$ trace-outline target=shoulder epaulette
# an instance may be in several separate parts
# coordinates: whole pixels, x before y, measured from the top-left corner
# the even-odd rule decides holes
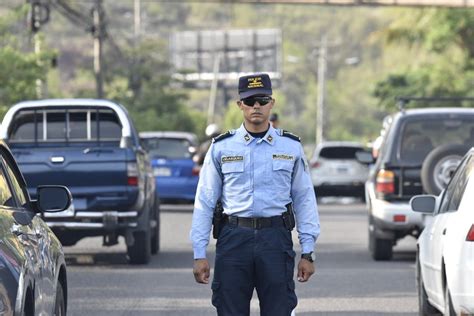
[[[292,133],[285,130],[282,130],[282,132],[281,136],[287,137],[299,142],[301,142],[301,141],[300,137]]]
[[[232,136],[236,133],[234,132],[236,131],[230,130],[217,136],[212,139],[212,142],[215,143]]]

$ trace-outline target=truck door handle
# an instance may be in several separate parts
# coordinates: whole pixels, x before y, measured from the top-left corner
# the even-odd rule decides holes
[[[63,163],[65,160],[66,159],[62,156],[54,156],[50,158],[51,162],[56,163]]]
[[[442,235],[446,235],[447,228],[444,228],[442,232]]]
[[[113,153],[114,151],[109,149],[93,148],[87,148],[83,150],[84,155],[85,154],[96,153]]]

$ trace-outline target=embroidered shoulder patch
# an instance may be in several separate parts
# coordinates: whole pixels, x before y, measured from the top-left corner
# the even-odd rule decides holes
[[[288,160],[292,161],[294,160],[294,156],[282,154],[273,154],[273,159],[280,160]]]
[[[242,156],[224,156],[221,158],[221,162],[224,163],[230,162],[243,161],[244,157]]]
[[[301,141],[300,137],[292,133],[285,130],[282,130],[282,132],[281,136],[287,137],[299,142],[301,142]]]
[[[230,130],[226,132],[217,136],[212,139],[212,142],[215,143],[219,141],[223,140],[234,135],[235,133],[235,131],[234,130]]]

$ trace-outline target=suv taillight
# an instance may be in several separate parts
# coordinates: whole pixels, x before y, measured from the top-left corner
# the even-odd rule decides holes
[[[192,169],[192,175],[195,176],[199,176],[201,168],[201,166],[197,165],[195,165]]]
[[[138,168],[136,163],[127,163],[127,184],[130,186],[138,186]]]
[[[474,241],[474,224],[473,224],[470,229],[467,235],[466,240],[467,241]]]
[[[395,191],[394,176],[394,172],[382,169],[378,172],[376,179],[376,191],[380,193],[387,194],[393,194]]]
[[[313,168],[317,168],[321,166],[321,163],[319,161],[315,161],[311,163],[311,167]]]

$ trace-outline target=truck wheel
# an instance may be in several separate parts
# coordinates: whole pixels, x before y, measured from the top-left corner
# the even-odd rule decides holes
[[[374,230],[369,230],[369,250],[371,255],[373,259],[377,261],[386,260],[391,260],[393,253],[392,244],[392,240],[386,239],[376,238]]]
[[[418,294],[419,308],[419,315],[441,315],[441,313],[434,307],[429,303],[427,294],[424,285],[422,277],[420,264],[419,259],[419,255],[417,252],[416,263],[416,277]]]
[[[129,258],[130,264],[146,264],[150,261],[151,255],[151,246],[150,229],[149,224],[145,231],[137,231],[133,233],[134,237],[134,241],[133,245],[127,247],[127,251]]]
[[[151,236],[151,254],[156,254],[159,252],[160,246],[160,205],[159,198],[155,197],[154,213],[156,222],[156,226],[153,228]]]
[[[428,194],[439,195],[442,190],[446,187],[452,175],[469,148],[467,146],[460,144],[448,144],[437,147],[428,154],[423,163],[421,171],[421,178],[424,191],[428,193]]]
[[[392,244],[392,240],[385,239],[381,239],[376,237],[374,237],[373,244],[372,256],[374,260],[380,261],[385,260],[390,260],[392,257],[393,253]]]

